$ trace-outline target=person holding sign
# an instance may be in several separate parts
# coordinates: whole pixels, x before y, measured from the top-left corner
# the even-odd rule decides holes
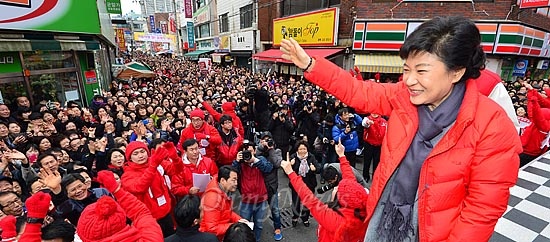
[[[319,222],[318,237],[320,242],[345,241],[355,241],[362,240],[366,231],[366,224],[362,222],[366,217],[366,207],[368,195],[367,191],[362,185],[357,182],[351,166],[345,155],[345,148],[340,141],[334,147],[339,158],[342,174],[342,180],[339,184],[335,202],[333,208],[321,202],[310,189],[299,175],[293,170],[293,162],[287,152],[287,159],[282,161],[281,166],[288,176],[293,188],[297,192],[302,204],[308,208],[313,216]]]
[[[520,139],[514,126],[502,108],[479,92],[475,82],[485,64],[485,54],[481,46],[481,37],[478,29],[472,21],[463,17],[437,17],[422,24],[408,36],[400,50],[400,56],[404,60],[403,81],[398,83],[359,82],[347,72],[325,59],[318,57],[310,57],[295,40],[283,40],[281,44],[282,58],[290,61],[303,70],[305,78],[361,113],[376,113],[390,117],[386,136],[382,144],[380,164],[374,175],[366,210],[366,222],[369,226],[364,241],[487,241],[493,233],[497,221],[506,210],[510,193],[509,188],[515,185],[518,176],[519,154],[522,150]]]

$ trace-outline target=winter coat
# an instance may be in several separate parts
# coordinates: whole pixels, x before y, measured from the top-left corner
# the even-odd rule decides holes
[[[262,156],[258,156],[254,162],[250,163],[234,161],[232,166],[236,168],[239,172],[239,179],[241,198],[243,203],[252,204],[257,204],[265,201],[268,199],[268,195],[267,190],[265,184],[264,176],[273,170],[273,166],[272,163],[268,162],[266,158]]]
[[[300,134],[303,134],[307,136],[310,147],[312,147],[314,141],[316,137],[318,124],[320,120],[320,116],[318,112],[307,113],[309,112],[302,110],[297,114],[296,119],[298,123],[298,124],[296,132]]]
[[[319,223],[318,234],[318,241],[323,242],[346,241],[352,242],[363,241],[367,226],[368,225],[354,215],[354,210],[349,208],[344,207],[338,208],[338,212],[335,211],[327,205],[321,202],[303,181],[297,173],[294,172],[289,175],[289,179],[292,185],[297,192],[303,205],[308,208],[315,219]],[[343,169],[343,177],[353,177],[354,175],[351,169]],[[346,160],[343,161],[347,163],[347,168],[352,168]]]
[[[271,133],[273,137],[274,142],[276,143],[278,147],[284,147],[289,146],[290,142],[290,139],[294,130],[294,127],[292,123],[289,119],[288,116],[283,123],[279,118],[273,119],[274,118],[269,118],[268,129]]]
[[[128,162],[124,167],[124,173],[121,178],[122,187],[135,196],[147,206],[151,212],[153,217],[158,220],[166,216],[172,211],[171,195],[169,189],[163,176],[166,174],[171,177],[174,177],[183,170],[183,166],[181,162],[176,162],[168,164],[164,161],[162,166],[156,167],[150,166],[148,162],[144,164],[137,164],[133,162]]]
[[[219,166],[227,165],[231,165],[234,160],[235,160],[244,140],[243,136],[238,135],[235,130],[231,130],[227,136],[220,127],[218,131],[222,139],[222,143],[217,147],[218,151],[217,153],[218,155],[216,161]]]
[[[222,191],[217,180],[213,179],[208,185],[206,191],[202,196],[201,203],[204,215],[201,221],[199,231],[204,232],[208,232],[216,235],[219,240],[222,241],[226,231],[232,224],[238,222],[241,218],[239,215],[232,211],[233,201],[226,193]]]
[[[538,156],[544,153],[548,148],[548,146],[541,148],[542,144],[548,135],[550,131],[550,109],[546,108],[541,108],[541,105],[539,103],[539,98],[542,99],[539,95],[535,89],[529,91],[527,95],[528,101],[527,111],[531,124],[527,127],[525,129],[521,136],[521,140],[523,148],[523,153],[533,156]]]
[[[200,156],[197,164],[193,164],[188,160],[186,155],[184,155],[181,161],[177,162],[183,162],[183,171],[175,175],[172,180],[172,186],[171,191],[178,199],[183,197],[189,194],[189,190],[193,185],[193,174],[210,174],[210,176],[216,176],[218,173],[218,168],[214,162],[209,158]],[[198,194],[202,196],[202,193]]]
[[[277,193],[278,187],[278,171],[280,167],[282,160],[282,155],[281,150],[276,148],[265,151],[265,148],[259,145],[256,151],[256,156],[261,156],[266,157],[267,160],[272,164],[273,168],[269,173],[264,174],[264,179],[266,187],[268,193],[268,197],[269,197]]]
[[[230,104],[232,103],[227,102],[222,105],[222,107],[223,113],[218,113],[209,103],[204,101],[205,102],[202,102],[203,107],[205,108],[214,119],[218,123],[221,117],[221,116],[226,115],[230,116],[232,119],[232,125],[235,130],[238,131],[239,134],[242,138],[244,135],[244,127],[240,118],[238,117],[236,111],[235,113],[234,106]]]
[[[379,116],[375,118],[371,115],[372,116],[367,117],[375,123],[365,128],[363,139],[366,142],[374,146],[381,146],[384,137],[386,132],[387,125],[387,121],[383,118]]]
[[[467,79],[465,95],[455,123],[434,147],[422,165],[418,189],[418,220],[419,232],[418,237],[420,241],[487,241],[493,233],[496,222],[506,210],[510,193],[508,189],[516,183],[519,164],[519,154],[522,150],[520,141],[513,124],[502,109],[495,103],[478,92],[475,82]],[[401,163],[418,129],[418,119],[417,108],[410,101],[410,94],[405,82],[395,84],[358,81],[348,73],[325,59],[315,57],[316,61],[313,69],[305,74],[306,79],[319,86],[361,113],[375,113],[391,117],[388,123],[387,137],[382,144],[380,163],[374,175],[367,207],[367,222],[369,221],[389,180]]]
[[[183,142],[188,139],[196,139],[199,145],[199,149],[205,148],[205,153],[200,153],[204,156],[208,157],[212,159],[216,159],[217,155],[216,154],[216,147],[222,143],[221,137],[216,129],[212,126],[206,123],[206,120],[199,129],[195,129],[192,124],[183,129],[180,135],[180,139],[178,144],[176,147],[183,153],[184,151],[182,147]],[[208,141],[208,145],[204,146],[201,144],[203,139]],[[210,138],[206,140],[206,135],[210,136]]]
[[[307,161],[309,170],[306,174],[306,176],[302,178],[305,184],[309,187],[311,191],[313,191],[317,185],[317,182],[316,175],[319,171],[320,173],[321,166],[317,161],[312,153],[308,153]],[[298,174],[300,165],[300,161],[296,153],[295,153],[290,156],[290,160],[295,159],[295,161],[294,165],[292,165],[293,170]],[[312,163],[315,167],[317,171],[313,171],[309,168]]]
[[[358,134],[356,129],[352,129],[348,134],[345,133],[345,129],[347,125],[341,118],[338,114],[335,117],[335,124],[332,129],[332,136],[336,144],[340,139],[345,148],[345,152],[349,152],[356,151],[357,148],[359,148],[359,141]],[[362,124],[361,123],[362,119],[359,115],[355,114],[353,119],[348,120],[354,122],[355,128]]]
[[[96,202],[100,197],[105,196],[110,196],[110,193],[106,189],[100,188],[96,188],[88,190],[89,194],[85,199],[79,201],[79,200],[68,199],[64,201],[64,202],[60,204],[56,204],[56,214],[60,216],[61,218],[68,219],[72,224],[77,225],[79,218],[86,206]]]

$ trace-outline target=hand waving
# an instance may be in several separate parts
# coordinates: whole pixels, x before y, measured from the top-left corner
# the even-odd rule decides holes
[[[281,50],[283,53],[282,58],[291,61],[298,67],[302,69],[304,69],[309,66],[308,65],[310,61],[310,57],[311,58],[299,44],[297,41],[292,38],[288,40],[284,39],[281,42]]]

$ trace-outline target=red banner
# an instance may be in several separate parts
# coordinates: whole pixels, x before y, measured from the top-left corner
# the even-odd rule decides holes
[[[193,10],[192,4],[191,0],[184,0],[184,6],[185,14],[185,18],[192,18]]]
[[[549,1],[550,0],[521,0],[520,3],[520,7],[521,9],[526,8],[533,8],[542,7],[546,7],[550,6]]]
[[[118,29],[115,29],[116,37],[116,41],[120,51],[125,51],[128,49],[126,49],[124,33],[124,29],[120,28],[116,28]]]
[[[170,12],[169,19],[169,24],[170,34],[172,34],[176,33],[177,28],[175,19],[175,15],[171,13]]]

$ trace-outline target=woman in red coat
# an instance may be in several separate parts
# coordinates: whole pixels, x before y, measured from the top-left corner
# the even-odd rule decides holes
[[[456,17],[437,17],[422,24],[408,36],[400,50],[400,56],[404,61],[403,82],[391,83],[361,82],[326,59],[309,56],[295,40],[283,40],[281,44],[282,56],[304,70],[304,77],[353,108],[359,113],[376,113],[390,117],[386,137],[382,142],[381,159],[373,178],[366,210],[368,227],[365,237],[367,241],[488,241],[494,231],[494,227],[507,208],[510,189],[517,181],[521,143],[515,127],[502,108],[478,91],[475,80],[485,66],[485,55],[481,46],[481,36],[477,27],[470,19]]]
[[[296,174],[288,156],[286,161],[282,161],[281,166],[285,172],[289,177],[292,186],[296,191],[301,200],[302,204],[308,208],[319,224],[318,235],[320,242],[331,242],[335,241],[352,242],[363,241],[367,226],[363,221],[366,217],[366,204],[368,196],[367,192],[357,181],[349,163],[344,154],[345,147],[339,142],[335,148],[340,161],[343,180],[339,182],[336,198],[338,208],[332,208],[320,201],[304,182],[300,176]]]
[[[171,194],[163,176],[166,174],[171,177],[183,171],[183,162],[174,162],[169,164],[163,161],[168,158],[174,161],[181,161],[172,142],[168,142],[162,147],[156,149],[150,157],[149,151],[145,143],[138,141],[134,141],[129,144],[126,149],[126,156],[127,164],[124,168],[124,173],[121,178],[122,187],[135,196],[147,206],[162,229],[164,238],[174,233],[174,228],[172,218],[170,214],[172,210]]]

